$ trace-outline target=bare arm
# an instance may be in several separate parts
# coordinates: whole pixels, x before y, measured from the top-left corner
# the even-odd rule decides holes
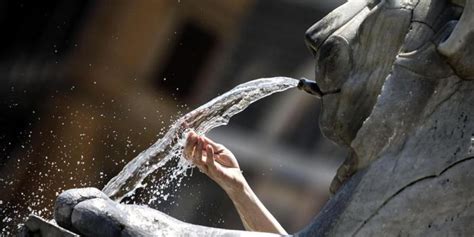
[[[191,132],[188,137],[184,152],[186,158],[192,161],[199,169],[222,187],[224,191],[228,194],[235,206],[246,230],[284,234],[288,234],[273,216],[265,207],[258,198],[250,187],[242,174],[241,170],[235,157],[229,150],[222,145],[214,142],[206,137],[200,136],[193,132]]]

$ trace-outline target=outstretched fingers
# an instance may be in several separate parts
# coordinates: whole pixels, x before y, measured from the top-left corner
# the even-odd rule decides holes
[[[207,144],[208,144],[213,148],[213,152],[217,153],[217,154],[221,151],[223,150],[222,145],[219,144],[208,138],[204,136],[202,136],[202,137],[206,143]]]
[[[194,151],[197,144],[197,134],[191,131],[192,132],[189,132],[187,137],[185,146],[184,151],[184,155],[186,159],[191,160],[193,159],[193,151]]]
[[[214,168],[215,164],[215,159],[214,150],[212,146],[208,144],[207,146],[206,144],[206,164],[210,169]]]
[[[184,149],[184,154],[185,158],[191,161],[200,171],[209,175],[215,171],[221,170],[220,169],[218,161],[220,158],[218,154],[223,150],[223,146],[215,142],[208,138],[199,135],[192,131],[188,135]]]
[[[200,169],[200,171],[207,174],[208,170],[208,169],[207,165],[205,161],[205,156],[204,158],[203,154],[205,143],[203,138],[199,137],[196,139],[198,140],[197,145],[194,152],[194,157],[193,161],[196,166]]]

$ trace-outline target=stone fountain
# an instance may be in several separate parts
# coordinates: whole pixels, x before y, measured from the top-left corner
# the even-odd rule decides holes
[[[474,0],[351,0],[334,11],[306,31],[306,43],[316,59],[316,79],[323,109],[320,121],[322,132],[330,139],[352,151],[339,170],[331,185],[333,196],[307,227],[293,235],[301,236],[472,236],[474,232],[474,172],[474,96]],[[76,232],[86,236],[270,236],[271,234],[218,229],[184,223],[158,211],[141,206],[120,204],[111,200],[96,188],[67,190],[57,198],[55,209],[55,222],[47,222],[31,216],[21,233],[26,236],[74,236]],[[315,88],[306,84],[306,88]]]

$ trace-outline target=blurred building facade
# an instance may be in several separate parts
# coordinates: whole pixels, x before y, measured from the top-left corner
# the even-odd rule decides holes
[[[313,65],[311,55],[305,48],[303,37],[305,29],[336,7],[341,1],[279,0],[250,0],[230,1],[208,0],[66,1],[28,2],[8,0],[1,4],[2,17],[0,23],[7,33],[0,41],[1,104],[0,211],[3,227],[19,222],[24,215],[33,211],[48,217],[52,202],[59,191],[75,187],[95,186],[100,188],[130,160],[161,136],[173,119],[243,82],[258,78],[275,76],[312,77]],[[316,99],[297,91],[288,91],[260,101],[232,119],[229,126],[215,129],[209,136],[229,147],[238,158],[249,182],[267,206],[290,232],[297,230],[309,222],[328,198],[328,186],[345,153],[321,136],[317,121],[319,106]],[[242,229],[239,218],[230,201],[212,181],[194,171],[193,176],[184,181],[187,185],[177,191],[168,202],[161,203],[156,208],[182,220],[202,225]]]

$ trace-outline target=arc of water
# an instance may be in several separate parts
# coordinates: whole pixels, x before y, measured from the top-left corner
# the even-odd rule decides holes
[[[180,159],[174,175],[180,175],[192,166],[185,159],[181,159],[186,136],[189,131],[193,130],[199,134],[204,134],[216,127],[226,125],[231,117],[240,112],[256,101],[275,93],[296,87],[298,80],[286,77],[274,77],[272,78],[263,78],[244,83],[238,86],[181,117],[173,124],[165,135],[150,147],[141,153],[124,167],[120,173],[109,181],[105,186],[102,191],[114,200],[120,201],[125,197],[132,195],[136,189],[145,185],[143,182],[145,178],[174,158]]]

